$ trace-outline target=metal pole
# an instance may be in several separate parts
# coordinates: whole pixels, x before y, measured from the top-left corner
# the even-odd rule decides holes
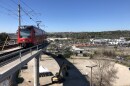
[[[92,66],[85,66],[91,68],[91,75],[90,86],[93,86],[92,79],[92,68],[98,66],[96,65]]]
[[[37,51],[38,49],[38,44],[37,46]]]
[[[35,57],[34,60],[34,86],[39,86],[39,59],[40,55],[39,55]]]
[[[20,57],[20,63],[21,61],[21,49],[19,53]]]
[[[91,69],[91,82],[90,86],[92,86],[92,66]]]
[[[20,7],[20,0],[19,0],[18,9],[18,15],[19,27],[21,26],[21,15],[20,12],[21,14]]]

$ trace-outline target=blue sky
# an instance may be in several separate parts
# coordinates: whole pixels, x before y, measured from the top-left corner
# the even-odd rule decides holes
[[[95,31],[93,32],[100,31],[104,31],[123,30],[130,30],[130,0],[20,0],[22,1],[21,4],[22,8],[26,11],[27,14],[26,14],[22,11],[21,10],[22,20],[22,25],[35,25],[37,24],[33,21],[42,21],[41,26],[41,28],[48,32],[80,32],[84,31],[85,32],[89,31],[90,32]],[[0,0],[0,32],[6,32],[15,33],[17,29],[18,26],[17,7],[18,0]],[[26,15],[28,14],[32,19],[31,19]]]

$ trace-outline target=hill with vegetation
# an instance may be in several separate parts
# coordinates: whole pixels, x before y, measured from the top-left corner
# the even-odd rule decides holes
[[[123,31],[120,30],[116,31],[110,31],[96,32],[60,32],[48,33],[48,37],[53,37],[60,38],[58,37],[63,38],[65,37],[70,38],[79,39],[83,39],[98,38],[103,38],[114,39],[122,37],[129,38],[130,36],[130,31],[129,30],[125,30]]]

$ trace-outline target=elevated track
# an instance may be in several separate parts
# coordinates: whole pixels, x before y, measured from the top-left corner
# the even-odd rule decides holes
[[[34,62],[35,60],[34,65],[35,65],[34,70],[35,68],[34,75],[35,83],[33,84],[38,84],[38,71],[37,73],[39,66],[38,67],[39,62],[39,58],[41,54],[42,51],[47,47],[49,43],[45,43],[43,44],[29,48],[20,50],[12,53],[10,54],[5,55],[1,57],[0,58],[0,82],[1,82],[7,78],[11,76],[13,75],[11,74],[13,74],[20,69],[32,59],[34,58]],[[35,85],[33,86],[37,86],[39,85]]]
[[[44,46],[49,44],[45,43],[43,44],[42,44],[35,46],[25,49],[23,49],[23,48],[12,51],[1,54],[0,55],[0,67],[1,67],[11,62],[12,61],[13,61],[27,54],[33,52],[31,51],[42,49],[44,47],[46,47]]]

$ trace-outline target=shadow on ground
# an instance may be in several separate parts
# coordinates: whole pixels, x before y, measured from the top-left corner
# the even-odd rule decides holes
[[[63,74],[63,75],[65,79],[63,82],[63,86],[89,86],[90,85],[89,82],[83,74],[82,76],[82,73],[70,62],[66,59],[62,57],[61,58],[56,56],[56,55],[53,54],[49,52],[43,52],[43,53],[52,57],[55,59],[59,66],[60,68],[63,63],[64,63],[68,65],[69,65],[70,69],[68,70],[69,76],[68,77]],[[42,85],[44,86],[48,86],[48,84],[46,85]]]

